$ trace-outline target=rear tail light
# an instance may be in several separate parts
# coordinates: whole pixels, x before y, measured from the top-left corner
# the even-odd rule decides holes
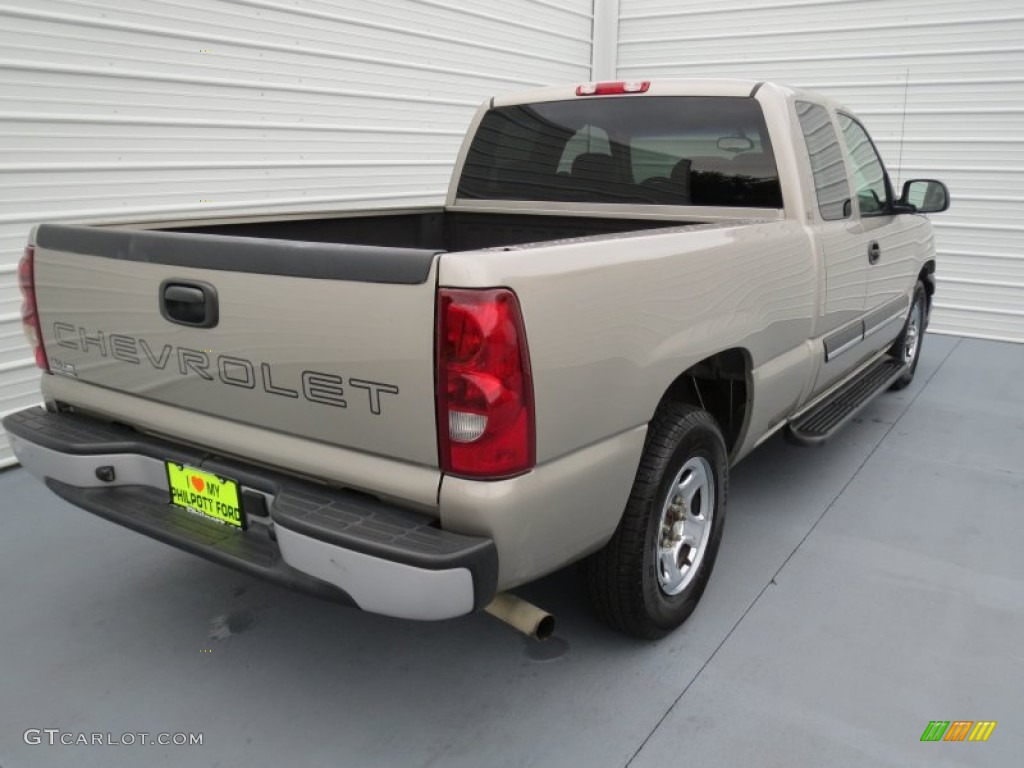
[[[579,85],[576,89],[576,96],[608,95],[646,93],[650,86],[650,81],[614,81],[612,82],[598,82]]]
[[[38,367],[49,373],[48,360],[44,349],[42,332],[36,299],[34,265],[34,247],[30,245],[25,248],[24,253],[18,265],[18,283],[23,299],[21,310],[21,314],[24,333],[30,345],[34,351],[35,361]]]
[[[532,383],[525,334],[518,299],[509,289],[466,290],[440,289],[438,299],[437,347],[437,417],[441,468],[447,473],[474,478],[495,479],[521,474],[532,468],[535,462],[535,426]]]

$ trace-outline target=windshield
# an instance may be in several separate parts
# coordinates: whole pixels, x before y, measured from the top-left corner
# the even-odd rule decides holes
[[[472,199],[782,208],[782,198],[775,161],[760,105],[754,99],[743,97],[626,97],[583,99],[494,108],[486,113],[470,146],[458,187],[458,197]]]

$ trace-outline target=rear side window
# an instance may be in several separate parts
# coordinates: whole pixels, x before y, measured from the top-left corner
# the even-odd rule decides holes
[[[846,202],[850,197],[845,165],[838,137],[829,114],[822,106],[805,102],[796,102],[796,110],[809,156],[820,214],[824,220],[837,220],[845,218],[844,209]]]
[[[495,108],[486,112],[469,149],[456,194],[461,198],[474,199],[774,208],[782,208],[782,196],[774,156],[760,105],[754,99],[739,97],[628,97],[584,99]]]

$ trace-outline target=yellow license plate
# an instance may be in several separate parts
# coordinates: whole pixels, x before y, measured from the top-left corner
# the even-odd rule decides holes
[[[222,523],[241,528],[245,527],[244,515],[241,509],[237,482],[173,462],[166,462],[171,503]]]

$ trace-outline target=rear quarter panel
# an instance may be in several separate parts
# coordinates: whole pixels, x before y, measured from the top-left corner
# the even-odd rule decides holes
[[[511,287],[521,301],[533,372],[536,404],[538,464],[543,463],[647,423],[668,386],[687,368],[712,354],[735,347],[746,350],[755,369],[785,356],[804,373],[796,377],[802,382],[811,368],[800,352],[811,335],[818,290],[816,263],[806,231],[798,222],[785,220],[761,223],[708,225],[490,251],[444,255],[439,262],[439,284],[443,287]],[[764,398],[774,411],[797,402],[803,387],[795,387],[790,396]],[[770,416],[759,410],[759,396],[755,393],[750,423],[770,422]]]

